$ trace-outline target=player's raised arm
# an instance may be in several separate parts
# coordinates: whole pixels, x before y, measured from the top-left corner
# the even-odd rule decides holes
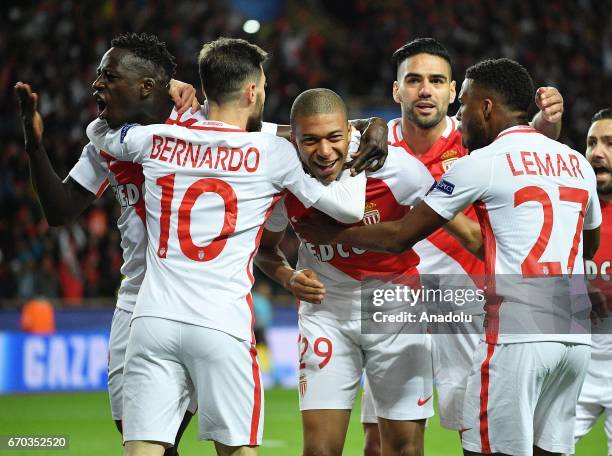
[[[48,223],[52,226],[62,225],[73,220],[95,199],[95,195],[69,177],[62,181],[53,168],[43,145],[43,120],[37,109],[38,95],[32,92],[30,85],[19,81],[15,86],[15,90],[19,103],[20,115],[25,141],[25,149],[28,155],[31,181]]]
[[[563,98],[559,91],[554,87],[539,87],[536,92],[535,97],[535,103],[540,110],[532,119],[531,124],[534,128],[550,138],[556,140],[560,135],[562,124],[562,116],[564,111]]]

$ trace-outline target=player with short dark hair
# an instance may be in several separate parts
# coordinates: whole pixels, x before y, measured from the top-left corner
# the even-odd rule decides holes
[[[479,63],[469,70],[459,96],[464,145],[484,145],[455,163],[420,204],[400,220],[365,226],[345,228],[327,223],[321,218],[310,220],[295,228],[309,242],[321,239],[379,251],[401,252],[428,236],[470,204],[475,203],[483,231],[486,271],[488,275],[485,332],[475,352],[464,403],[462,444],[466,454],[488,454],[495,453],[523,455],[572,452],[576,402],[584,377],[590,350],[590,336],[586,328],[560,333],[554,329],[568,327],[566,316],[575,305],[583,305],[585,293],[580,294],[580,276],[584,271],[583,258],[592,258],[598,248],[601,213],[596,190],[595,174],[584,157],[566,146],[547,138],[528,125],[528,113],[512,102],[530,90],[531,82],[521,65],[504,59]],[[497,91],[490,83],[490,75],[508,72],[522,83],[516,94]],[[556,294],[543,292],[530,299],[530,290],[552,284],[560,290]],[[578,287],[569,292],[567,275],[579,277],[570,285]],[[543,275],[545,282],[532,282]]]
[[[279,246],[288,224],[295,224],[313,212],[288,193],[276,207],[265,227],[256,263],[268,275],[282,285],[299,299],[300,405],[304,435],[303,455],[308,456],[321,454],[336,455],[342,454],[349,418],[364,369],[371,384],[382,434],[384,451],[393,454],[422,454],[425,419],[433,415],[430,339],[428,334],[362,334],[361,290],[363,285],[375,277],[390,281],[401,277],[411,286],[418,287],[419,280],[416,268],[419,258],[412,250],[399,254],[383,254],[326,242],[315,244],[304,242],[299,247],[297,268],[290,267]],[[305,91],[295,99],[291,113],[292,137],[305,168],[320,181],[327,184],[343,178],[342,169],[350,148],[358,142],[348,123],[345,103],[337,94],[329,89],[320,88]],[[422,199],[434,181],[423,164],[397,147],[390,147],[387,160],[380,170],[368,173],[366,188],[366,213],[359,225],[397,219]],[[480,236],[480,227],[472,221],[471,230],[459,226],[455,232],[460,235]],[[464,218],[453,223],[454,227],[469,222]]]
[[[408,58],[421,54],[425,54],[439,57],[447,62],[450,69],[451,66],[451,59],[447,49],[435,39],[428,37],[423,37],[421,38],[417,38],[397,49],[392,55],[392,62],[396,73],[398,72],[401,64]],[[452,77],[452,73],[448,75]]]
[[[247,79],[256,79],[260,77],[260,68],[267,58],[267,53],[258,46],[241,39],[220,38],[203,46],[198,57],[198,64],[201,83],[205,90],[207,99],[220,103],[236,100],[240,98],[240,92],[243,82]]]
[[[348,115],[346,105],[338,94],[331,90],[323,88],[318,88],[305,91],[298,95],[294,101],[290,113],[290,124],[293,131],[295,131],[296,125],[299,117],[308,117],[317,115],[342,113],[344,119],[348,119]]]
[[[124,278],[119,289],[116,309],[113,316],[109,346],[109,370],[108,387],[112,416],[119,431],[123,431],[123,371],[130,322],[138,291],[144,276],[145,264],[144,258],[146,233],[142,184],[144,179],[141,168],[131,163],[117,161],[90,143],[85,146],[78,161],[63,181],[57,176],[44,149],[41,117],[37,110],[38,97],[27,84],[17,83],[16,90],[19,101],[32,182],[47,220],[51,226],[65,225],[73,220],[111,185],[121,207],[121,216],[117,222],[121,236],[124,261],[121,270]],[[170,82],[175,70],[174,58],[163,43],[154,35],[127,33],[115,37],[111,42],[112,47],[102,57],[93,86],[100,117],[116,127],[126,123],[158,123],[166,120],[172,110],[173,102],[168,94]],[[189,411],[185,411],[185,415],[173,447],[167,449],[166,456],[175,455],[181,435],[195,410],[196,403],[194,398]],[[188,91],[194,99],[195,90]]]

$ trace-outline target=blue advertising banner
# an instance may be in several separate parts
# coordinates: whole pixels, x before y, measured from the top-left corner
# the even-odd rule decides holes
[[[86,390],[100,390],[106,388],[107,380],[108,345],[108,332],[93,331],[89,332],[82,331],[76,332],[71,331],[42,336],[18,332],[0,332],[0,394],[23,392],[40,392]]]
[[[15,331],[0,331],[0,394],[47,392],[60,391],[84,391],[105,390],[107,385],[108,341],[109,333],[105,331],[93,330],[91,331],[63,331],[50,335],[36,335]],[[297,327],[291,326],[270,327],[266,332],[269,345],[269,370],[263,372],[265,386],[280,385],[288,387],[297,386]]]

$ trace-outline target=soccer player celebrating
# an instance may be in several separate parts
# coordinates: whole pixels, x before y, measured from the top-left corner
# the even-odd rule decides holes
[[[417,263],[419,257],[411,250],[398,254],[378,253],[325,242],[318,244],[302,243],[299,250],[298,271],[289,266],[279,247],[288,223],[295,224],[313,212],[288,193],[276,207],[266,225],[256,263],[267,274],[299,298],[300,403],[304,434],[304,455],[341,455],[350,415],[364,369],[371,384],[381,429],[383,449],[390,454],[422,454],[424,421],[433,414],[432,396],[433,392],[430,342],[428,334],[362,334],[361,282],[386,276],[387,280],[396,280],[399,276],[418,287]],[[319,181],[328,184],[344,179],[342,169],[349,150],[350,131],[345,104],[337,94],[327,89],[311,89],[297,96],[291,111],[292,140],[296,145],[303,164]],[[400,218],[424,197],[434,181],[424,165],[400,148],[391,146],[385,163],[379,171],[368,174],[366,189],[366,212],[362,223],[376,223]],[[462,215],[451,227],[465,242],[480,245],[480,227]]]
[[[202,85],[209,104],[209,120],[183,127],[171,125],[139,126],[127,125],[118,131],[110,130],[103,120],[94,121],[87,130],[92,142],[116,158],[142,163],[145,177],[148,246],[146,275],[137,299],[127,351],[124,390],[126,455],[162,455],[164,446],[170,443],[180,421],[177,406],[192,388],[197,390],[201,438],[214,441],[218,454],[254,454],[261,441],[263,403],[260,373],[253,335],[252,260],[258,247],[263,226],[282,190],[288,188],[307,207],[313,206],[348,224],[362,219],[365,195],[365,178],[363,174],[326,187],[305,174],[291,144],[284,139],[260,132],[265,95],[265,77],[262,66],[267,54],[258,47],[243,40],[223,38],[204,45],[198,60]]]
[[[601,236],[604,241],[593,258],[585,262],[587,276],[593,288],[591,292],[593,307],[596,314],[596,324],[593,329],[591,358],[576,410],[576,424],[575,437],[577,441],[590,431],[600,415],[605,412],[604,428],[608,439],[608,454],[612,456],[612,387],[610,383],[610,372],[612,372],[612,318],[609,314],[612,310],[612,283],[609,278],[612,272],[612,109],[608,108],[600,111],[593,116],[587,137],[586,157],[594,169],[597,180],[597,190],[602,212]]]
[[[571,452],[574,446],[573,436],[576,402],[584,377],[590,351],[588,334],[558,334],[537,324],[543,322],[554,328],[569,326],[563,315],[569,310],[562,305],[573,305],[574,291],[569,291],[564,276],[581,275],[584,271],[583,258],[591,258],[597,250],[601,217],[594,170],[580,154],[528,127],[527,112],[533,96],[533,83],[527,71],[517,63],[508,59],[482,61],[468,69],[459,98],[461,106],[458,116],[462,123],[463,143],[470,151],[470,155],[456,161],[421,204],[398,221],[365,226],[345,228],[326,223],[321,218],[302,223],[297,230],[309,241],[321,239],[363,248],[395,252],[403,251],[429,235],[469,205],[475,203],[484,238],[486,272],[489,276],[484,340],[479,341],[467,387],[463,416],[462,444],[466,454],[488,454],[497,453],[519,455]],[[555,296],[542,292],[534,299],[529,299],[537,276],[549,277],[564,293]],[[549,284],[548,279],[540,279],[535,285]]]
[[[90,143],[85,146],[79,159],[64,181],[57,176],[44,149],[42,137],[43,123],[36,106],[38,98],[27,84],[17,83],[16,90],[19,99],[27,152],[30,159],[31,179],[48,222],[53,227],[71,222],[111,184],[121,208],[121,215],[117,222],[121,237],[124,262],[120,270],[124,277],[119,289],[117,304],[112,320],[109,344],[109,363],[108,388],[112,415],[118,429],[122,433],[123,405],[123,377],[125,354],[129,333],[129,327],[137,295],[145,273],[146,234],[143,189],[144,178],[141,166],[130,162],[118,161]],[[98,75],[93,84],[94,94],[100,110],[99,116],[111,126],[118,127],[125,123],[163,123],[172,111],[173,102],[168,94],[168,86],[175,71],[174,58],[155,35],[129,33],[118,36],[111,41],[111,48],[103,56],[98,69]],[[176,455],[179,440],[197,405],[193,397],[176,437],[175,446],[167,449],[166,456]],[[196,105],[195,90],[191,91],[182,103],[186,106],[191,105],[189,94]],[[181,103],[180,94],[175,93],[176,101]],[[186,402],[181,407],[188,407]]]
[[[422,162],[437,181],[460,158],[468,154],[463,144],[458,119],[447,115],[449,104],[454,102],[456,94],[449,53],[442,44],[431,38],[418,38],[397,49],[392,58],[397,79],[393,85],[393,98],[401,107],[402,117],[389,122],[389,143],[402,149]],[[441,424],[446,428],[459,431],[466,383],[471,367],[471,362],[482,328],[483,308],[476,303],[453,308],[473,315],[472,323],[463,323],[462,329],[455,323],[451,323],[444,329],[442,324],[436,325],[432,341],[433,364]],[[471,279],[478,281],[484,273],[484,265],[480,260],[463,248],[457,240],[444,230],[437,230],[425,239],[415,245],[414,249],[420,258],[418,269],[426,286],[429,279],[434,279],[434,286],[446,287],[451,286],[476,287]],[[557,90],[551,87],[541,87],[536,91],[535,101],[540,110],[531,122],[534,128],[554,139],[560,134],[563,99]],[[362,419],[366,434],[366,455],[378,455],[378,433],[376,415],[366,383],[362,407]],[[470,205],[463,212],[473,219],[477,219],[474,208]]]

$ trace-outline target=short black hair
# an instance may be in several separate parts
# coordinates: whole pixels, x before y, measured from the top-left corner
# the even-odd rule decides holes
[[[176,70],[176,65],[174,56],[168,51],[165,42],[160,41],[156,35],[144,33],[125,33],[119,35],[112,39],[111,44],[112,47],[128,50],[144,64],[144,70],[161,83],[167,84],[174,75]]]
[[[599,111],[595,114],[594,115],[591,120],[591,124],[596,123],[594,122],[602,120],[607,119],[612,119],[612,108],[604,108]]]
[[[439,42],[432,38],[426,37],[424,38],[417,38],[407,43],[395,51],[392,56],[392,61],[396,74],[402,62],[411,57],[418,54],[428,54],[440,57],[447,61],[452,72],[452,66],[450,56],[446,48]]]
[[[481,61],[467,69],[465,76],[466,79],[471,79],[478,85],[493,90],[501,97],[508,108],[515,110],[527,112],[534,98],[534,85],[531,77],[528,72],[522,65],[515,61],[507,58],[501,58],[499,59],[489,59]]]
[[[222,103],[238,99],[241,87],[246,80],[252,79],[257,82],[261,76],[261,65],[267,58],[267,53],[257,45],[252,44],[245,40],[222,37],[214,41],[204,44],[199,54],[198,61],[199,70],[202,87],[208,99],[217,103]]]
[[[295,129],[295,121],[298,116],[310,116],[320,114],[325,114],[341,112],[348,121],[347,107],[345,103],[337,93],[327,88],[317,88],[307,90],[298,95],[294,101],[291,109],[290,118],[291,127]]]

